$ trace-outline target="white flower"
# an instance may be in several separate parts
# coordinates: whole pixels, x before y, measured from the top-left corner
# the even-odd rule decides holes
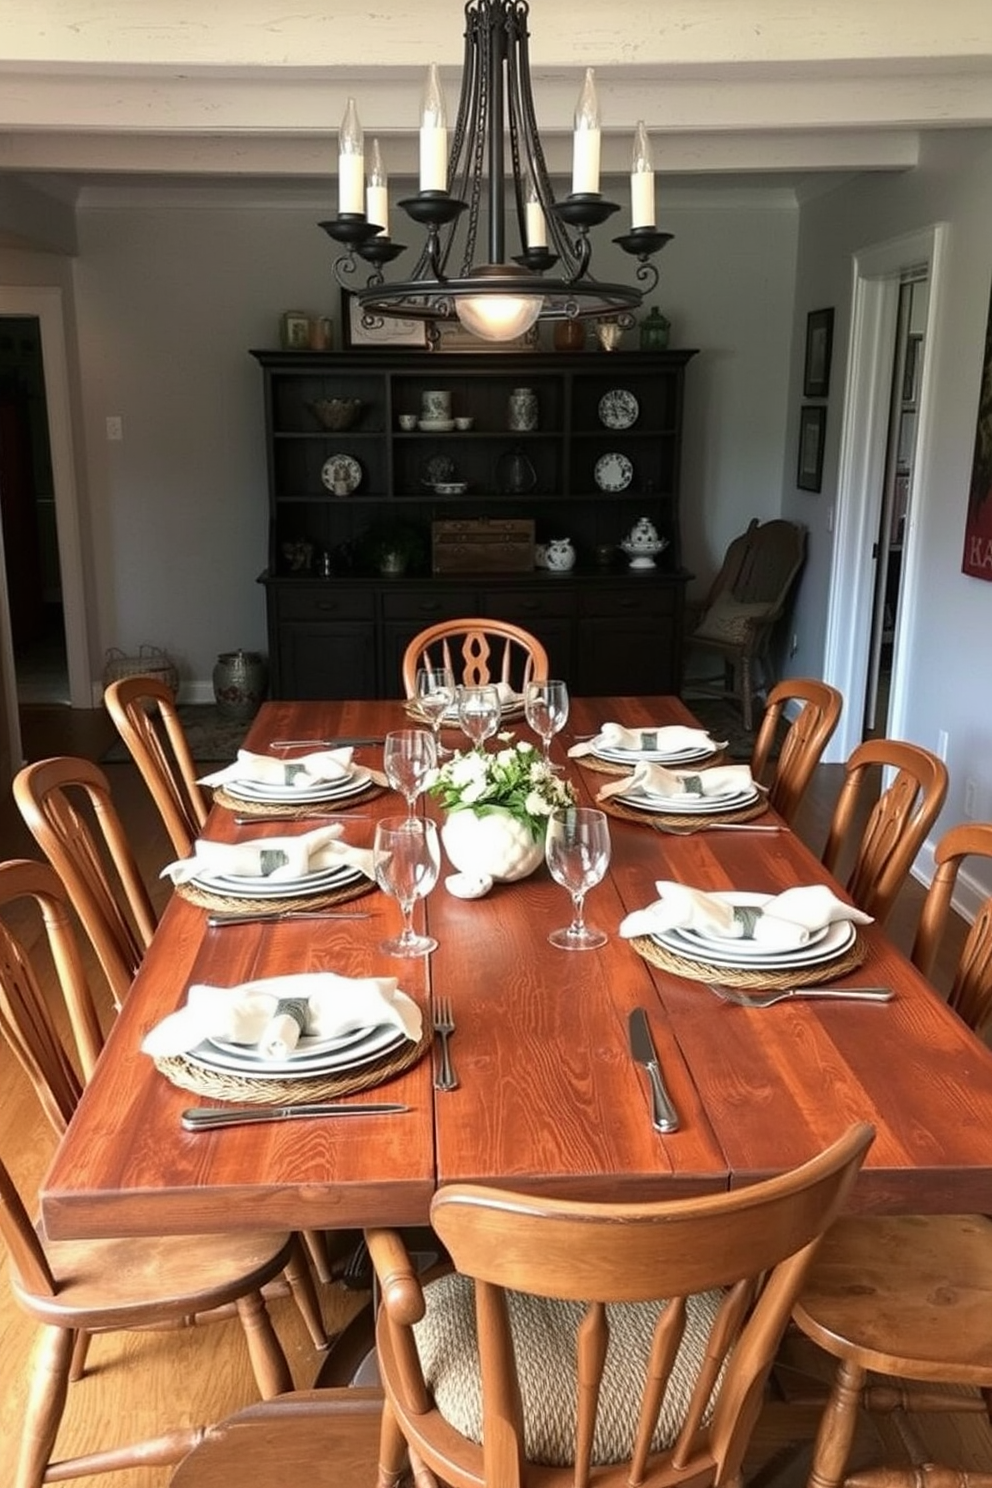
[[[464,787],[461,793],[461,800],[464,805],[472,805],[479,801],[485,793],[486,785],[485,781],[472,781]]]
[[[508,748],[497,752],[495,758],[498,764],[505,768],[508,768],[515,762],[516,754],[513,749]]]
[[[544,816],[549,815],[553,807],[539,792],[532,790],[526,797],[524,808],[529,815],[536,816]]]

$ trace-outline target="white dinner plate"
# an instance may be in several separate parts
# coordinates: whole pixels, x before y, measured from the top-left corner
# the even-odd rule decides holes
[[[191,1061],[209,1069],[237,1073],[247,1077],[311,1078],[319,1074],[344,1072],[370,1063],[403,1044],[407,1039],[402,1030],[389,1023],[371,1030],[363,1041],[338,1051],[331,1051],[301,1059],[263,1060],[254,1052],[230,1053],[219,1051],[206,1040],[186,1055]]]
[[[667,796],[634,793],[613,798],[629,806],[651,812],[694,816],[699,815],[703,816],[741,809],[753,803],[759,798],[755,788],[729,791],[714,796]]]
[[[301,1035],[297,1045],[286,1057],[294,1063],[318,1057],[332,1051],[336,1052],[366,1039],[373,1030],[367,1027],[359,1027],[332,1038],[322,1038],[312,1035]],[[247,1045],[217,1038],[210,1038],[205,1041],[223,1054],[228,1054],[234,1057],[268,1063],[255,1045]]]
[[[310,897],[348,886],[363,877],[359,869],[348,864],[319,870],[306,876],[272,882],[269,878],[241,876],[199,875],[191,880],[192,884],[206,892],[225,896],[276,900],[298,897]]]
[[[507,719],[522,716],[524,711],[524,700],[521,694],[513,694],[509,699],[501,704],[501,717]],[[457,725],[459,721],[457,704],[446,709],[443,718],[444,722]]]
[[[274,804],[305,804],[339,799],[358,794],[366,788],[371,778],[367,769],[353,769],[347,779],[306,787],[275,785],[249,780],[232,780],[224,788],[229,794],[250,801]]]
[[[699,762],[711,758],[720,751],[714,748],[690,749],[678,751],[668,751],[645,749],[634,750],[613,748],[608,746],[596,746],[593,756],[609,763],[620,764],[630,767],[642,761],[677,766]]]
[[[847,951],[855,939],[856,929],[851,921],[845,920],[830,924],[823,935],[801,947],[785,951],[774,952],[750,942],[708,939],[682,931],[672,930],[653,934],[652,939],[670,951],[690,961],[770,970],[777,969],[799,968],[835,959]],[[759,907],[769,901],[771,895],[736,891],[719,895],[736,904]]]

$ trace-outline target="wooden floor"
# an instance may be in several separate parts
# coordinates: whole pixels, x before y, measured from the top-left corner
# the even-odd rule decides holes
[[[238,1322],[233,1321],[177,1332],[113,1335],[93,1341],[87,1375],[71,1388],[60,1440],[61,1451],[75,1453],[155,1433],[165,1424],[205,1423],[219,1419],[257,1399]],[[16,1180],[29,1193],[44,1173],[55,1142],[38,1113],[33,1092],[6,1049],[0,1048],[0,1122],[4,1156]],[[0,1280],[0,1488],[12,1482],[35,1329],[11,1300],[3,1255]],[[799,1488],[805,1479],[817,1410],[770,1408],[759,1427],[748,1466],[748,1481],[763,1488]],[[99,760],[114,734],[104,712],[83,713],[60,707],[32,707],[21,710],[25,752],[29,760],[67,752]],[[146,878],[161,905],[169,892],[158,881],[158,872],[172,855],[145,788],[130,763],[104,766]],[[918,1453],[974,1470],[992,1471],[992,1433],[980,1418],[954,1414],[923,1419]],[[290,1300],[277,1297],[270,1306],[299,1389],[314,1385],[321,1363]],[[842,771],[840,766],[823,766],[796,825],[810,845],[820,850]],[[895,1425],[864,1421],[855,1452],[860,1466],[885,1454],[906,1460],[906,1448]],[[0,857],[38,856],[11,800],[0,801]],[[328,1330],[340,1329],[367,1299],[333,1281],[321,1290]],[[923,890],[911,882],[901,896],[889,928],[897,942],[908,951]],[[172,1469],[148,1467],[115,1473],[102,1480],[116,1488],[166,1488]],[[796,1339],[797,1361],[802,1369],[828,1378],[830,1364]],[[958,924],[953,931],[935,978],[945,989],[964,927]],[[108,997],[103,1012],[112,1016]]]

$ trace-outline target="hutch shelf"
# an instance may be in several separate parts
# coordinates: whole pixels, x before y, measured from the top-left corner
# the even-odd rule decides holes
[[[339,353],[253,351],[264,375],[269,501],[269,565],[261,577],[267,596],[271,694],[279,698],[388,697],[400,692],[400,659],[407,643],[424,625],[466,614],[499,616],[526,626],[546,645],[552,668],[577,694],[678,692],[687,573],[681,567],[679,476],[685,367],[695,352],[447,353],[396,349]],[[536,568],[517,542],[484,564],[487,571],[433,572],[433,523],[531,522],[537,546],[568,536],[576,551],[576,565],[565,573]],[[668,545],[653,570],[632,571],[618,545],[641,516],[648,516]],[[450,393],[452,421],[472,420],[470,428],[421,428],[425,392],[440,389]],[[508,426],[511,393],[523,386],[537,395],[537,428],[515,431]],[[326,429],[315,406],[330,399],[359,399],[359,415],[347,430]]]

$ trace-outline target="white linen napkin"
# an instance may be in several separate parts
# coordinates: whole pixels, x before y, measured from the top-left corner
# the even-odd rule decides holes
[[[199,783],[213,787],[236,781],[248,781],[260,784],[294,787],[303,790],[322,784],[347,780],[353,772],[353,748],[318,751],[291,759],[277,758],[240,749],[234,763],[199,779]]]
[[[825,885],[799,886],[772,897],[759,909],[740,911],[719,896],[672,881],[659,881],[654,884],[660,898],[646,908],[629,913],[620,924],[619,933],[625,938],[649,934],[658,934],[674,929],[692,929],[707,937],[730,940],[749,939],[773,951],[796,949],[807,943],[814,932],[838,921],[849,920],[857,924],[871,924],[872,917],[841,900]]]
[[[330,1039],[355,1030],[393,1025],[413,1042],[421,1037],[422,1019],[419,1007],[398,988],[396,977],[349,978],[332,972],[309,972],[256,980],[227,988],[204,984],[190,985],[185,1006],[151,1028],[141,1044],[142,1051],[154,1057],[171,1057],[187,1052],[209,1037],[254,1047],[270,1059],[284,1058],[295,1046],[302,1033]]]
[[[680,725],[635,728],[630,729],[616,723],[608,722],[601,725],[599,733],[593,738],[575,744],[567,750],[570,757],[578,757],[595,752],[603,748],[631,750],[655,750],[667,753],[675,753],[690,749],[715,750],[725,747],[726,741],[714,741],[706,730]]]
[[[251,879],[258,878],[273,883],[300,878],[309,873],[336,866],[354,866],[370,879],[375,878],[372,850],[355,847],[341,840],[344,824],[333,823],[297,836],[276,836],[251,839],[236,843],[222,843],[200,839],[194,842],[192,856],[167,864],[159,876],[170,877],[176,885],[198,877],[214,878],[221,876]]]
[[[641,761],[634,768],[631,774],[602,786],[597,795],[597,800],[605,800],[618,795],[639,795],[666,798],[709,797],[753,790],[754,782],[748,765],[717,766],[709,769],[673,771],[655,763]]]

